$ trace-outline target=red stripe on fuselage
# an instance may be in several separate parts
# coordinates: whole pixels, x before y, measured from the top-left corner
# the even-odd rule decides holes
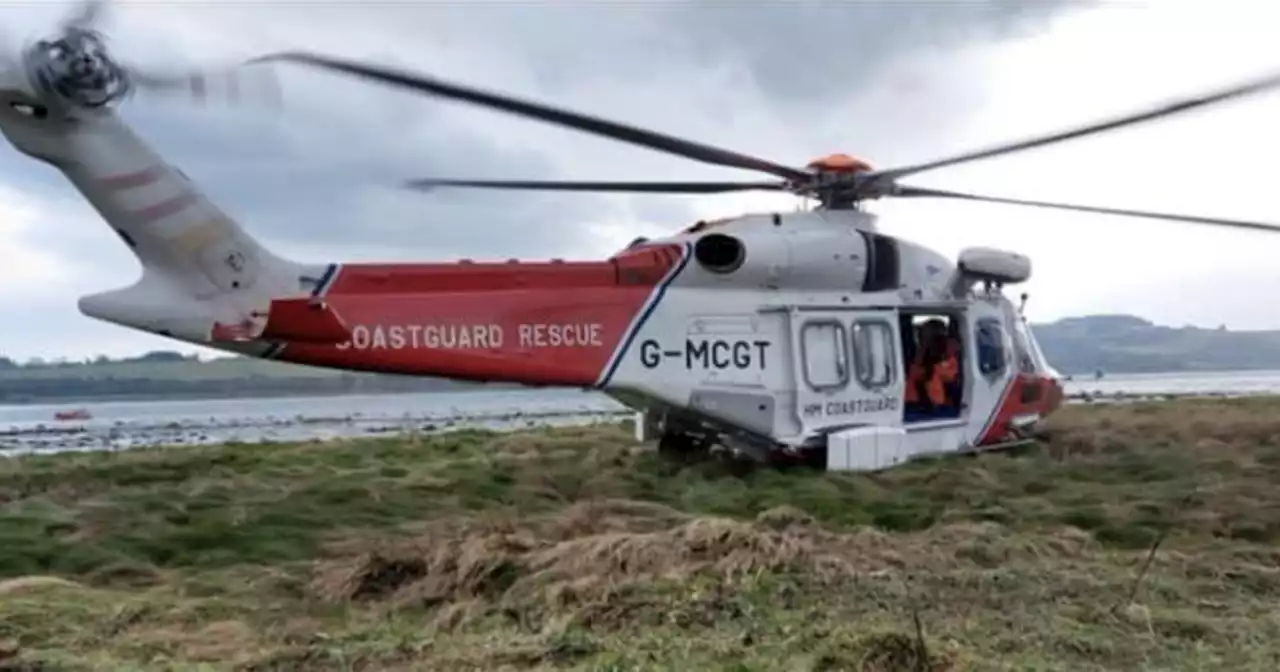
[[[322,298],[352,331],[352,341],[339,346],[290,343],[278,357],[284,360],[331,367],[475,380],[575,386],[593,386],[621,342],[636,315],[682,255],[680,245],[646,247],[600,262],[478,263],[395,265],[362,264],[344,265]]]

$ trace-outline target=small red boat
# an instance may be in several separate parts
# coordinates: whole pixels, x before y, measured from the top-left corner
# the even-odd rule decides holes
[[[89,419],[92,417],[87,409],[73,409],[75,410],[59,411],[55,412],[54,419],[59,421],[82,420]]]

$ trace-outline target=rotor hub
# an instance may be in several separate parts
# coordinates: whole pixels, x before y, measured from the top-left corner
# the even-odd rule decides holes
[[[798,187],[797,192],[807,194],[817,198],[824,209],[839,210],[857,210],[859,202],[863,196],[860,191],[863,175],[873,172],[873,167],[865,160],[843,153],[835,153],[811,160],[806,166],[813,176],[807,183]]]
[[[100,36],[90,31],[74,30],[59,39],[40,41],[28,51],[26,60],[34,82],[46,93],[81,107],[96,108],[116,102],[128,93],[129,83],[124,70],[111,59]]]
[[[817,173],[851,174],[859,172],[868,172],[874,169],[869,163],[861,159],[842,153],[834,153],[813,160],[807,164],[807,168]]]

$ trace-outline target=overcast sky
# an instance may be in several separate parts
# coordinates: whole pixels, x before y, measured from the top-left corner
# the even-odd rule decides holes
[[[1097,6],[1068,1],[751,3],[349,2],[193,3],[170,1],[115,4],[106,24],[118,56],[164,66],[230,63],[256,53],[299,47],[396,64],[697,139],[794,165],[839,150],[891,167],[1104,117],[1280,68],[1272,43],[1280,6],[1253,0],[1127,2]],[[307,261],[606,256],[636,236],[673,232],[700,217],[796,206],[790,197],[751,195],[698,198],[398,191],[395,184],[414,175],[490,178],[759,178],[453,103],[425,99],[286,66],[284,108],[192,106],[181,100],[139,95],[122,113],[150,141],[251,232],[286,255]],[[1036,321],[1089,313],[1126,312],[1174,325],[1280,328],[1280,266],[1280,234],[1224,231],[1179,224],[1001,206],[916,201],[873,204],[885,231],[929,244],[949,256],[970,245],[997,245],[1033,258],[1029,310]],[[913,184],[1014,196],[1280,221],[1280,192],[1271,159],[1280,155],[1280,95],[1266,95],[1129,131],[919,176]],[[2,146],[0,161],[0,288],[0,353],[18,358],[133,354],[181,344],[90,320],[75,309],[78,296],[133,283],[138,269],[129,252],[57,173]],[[63,14],[62,3],[0,4],[0,25],[10,44],[37,36]]]

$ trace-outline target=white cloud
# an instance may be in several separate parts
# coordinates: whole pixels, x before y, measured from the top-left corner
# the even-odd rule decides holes
[[[105,227],[81,203],[34,197],[0,184],[0,354],[19,358],[68,356],[79,357],[100,354],[118,357],[135,354],[141,349],[171,347],[162,339],[138,335],[107,324],[90,320],[80,315],[75,306],[75,298],[84,294],[126,284],[137,277],[137,264]],[[31,242],[41,229],[55,229],[67,244],[82,242],[97,246],[108,263],[103,266],[84,267],[67,260],[54,249]]]
[[[6,275],[8,288],[0,297],[0,305],[17,304],[32,293],[58,293],[72,276],[72,269],[53,251],[33,246],[27,238],[35,226],[58,226],[64,224],[51,215],[48,204],[24,196],[18,192],[0,185],[0,267]]]

